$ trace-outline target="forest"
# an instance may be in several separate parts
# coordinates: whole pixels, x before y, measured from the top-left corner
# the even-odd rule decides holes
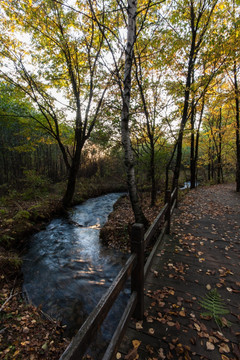
[[[133,2],[91,1],[74,2],[68,1],[12,1],[1,2],[1,139],[0,161],[2,170],[0,176],[1,192],[21,191],[30,192],[29,184],[34,187],[33,193],[46,184],[64,182],[62,200],[64,206],[69,206],[73,199],[76,181],[98,177],[107,182],[112,178],[127,180],[132,202],[136,204],[137,188],[151,190],[151,203],[155,203],[157,191],[162,187],[172,187],[171,183],[190,181],[193,189],[197,182],[222,182],[228,179],[236,180],[236,190],[240,190],[239,169],[239,91],[238,87],[239,57],[239,8],[235,1],[181,1],[171,2],[141,1],[137,4]]]
[[[209,185],[227,182],[235,183],[236,192],[240,192],[239,43],[240,5],[239,0],[10,0],[2,0],[0,6],[0,246],[2,252],[0,266],[1,272],[6,264],[10,271],[3,274],[1,280],[13,275],[22,262],[12,249],[20,249],[24,242],[25,236],[38,230],[56,214],[63,213],[73,205],[89,198],[114,191],[127,191],[129,195],[134,221],[148,226],[149,220],[141,202],[143,194],[147,194],[150,209],[159,205],[168,189],[181,188],[187,181],[193,190],[198,184]]]

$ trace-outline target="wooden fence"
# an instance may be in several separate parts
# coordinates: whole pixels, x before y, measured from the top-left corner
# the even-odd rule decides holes
[[[97,305],[77,333],[65,351],[61,356],[59,360],[78,360],[82,359],[94,336],[99,329],[118,296],[123,289],[128,278],[131,276],[131,295],[120,321],[104,355],[102,360],[109,360],[114,358],[127,326],[130,317],[133,316],[139,320],[143,320],[144,306],[144,281],[150,268],[154,255],[158,246],[162,240],[163,236],[170,233],[171,216],[177,204],[177,187],[173,192],[167,191],[167,201],[154,221],[145,234],[143,224],[134,224],[132,228],[131,243],[131,255],[124,266],[120,271],[107,291],[102,297]],[[155,243],[150,254],[145,262],[144,252],[149,243],[153,243],[153,239],[156,239]]]

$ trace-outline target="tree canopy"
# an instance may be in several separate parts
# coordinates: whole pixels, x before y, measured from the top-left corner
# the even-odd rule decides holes
[[[68,179],[68,184],[62,201],[66,207],[71,203],[77,178],[84,164],[84,152],[91,143],[108,151],[122,141],[125,154],[127,180],[137,222],[143,219],[139,208],[134,168],[142,161],[146,163],[151,182],[153,205],[156,197],[158,173],[163,174],[166,166],[172,175],[173,187],[179,182],[180,170],[185,168],[193,188],[199,175],[204,180],[214,178],[219,182],[224,180],[223,172],[233,171],[236,163],[237,192],[240,188],[239,92],[239,4],[233,0],[177,0],[173,2],[152,0],[127,1],[59,0],[6,0],[1,2],[0,16],[1,102],[1,120],[5,133],[18,129],[14,134],[26,141],[9,142],[9,147],[19,152],[34,151],[37,143],[43,142],[57,146],[62,157]],[[162,169],[156,165],[161,162],[157,153],[162,154]],[[186,161],[186,148],[189,153]],[[31,130],[35,135],[28,135]]]

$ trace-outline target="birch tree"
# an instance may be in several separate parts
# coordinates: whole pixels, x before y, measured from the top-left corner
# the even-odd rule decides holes
[[[141,31],[142,27],[146,20],[149,11],[155,4],[153,1],[141,2],[141,8],[138,8],[137,0],[129,0],[125,3],[119,1],[114,9],[114,18],[121,18],[121,22],[117,24],[118,28],[111,27],[110,32],[106,33],[105,29],[109,26],[99,18],[98,13],[94,9],[92,0],[88,0],[91,7],[93,17],[100,29],[108,45],[109,52],[112,57],[112,72],[114,75],[119,88],[122,102],[121,119],[121,136],[124,153],[124,159],[126,170],[128,188],[132,207],[136,222],[139,223],[147,224],[147,221],[143,213],[140,202],[137,189],[134,166],[134,155],[132,147],[130,129],[130,107],[132,80],[132,71],[134,55],[134,46],[137,40],[137,36]],[[125,42],[121,37],[121,32],[126,34]],[[141,19],[139,20],[139,14],[141,14]],[[118,46],[119,51],[115,51]],[[107,15],[111,15],[109,11]],[[114,19],[112,23],[116,23]],[[125,56],[123,60],[122,54]],[[137,23],[139,28],[137,30]]]

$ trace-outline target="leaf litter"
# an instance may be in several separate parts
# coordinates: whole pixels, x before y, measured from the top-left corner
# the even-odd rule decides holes
[[[240,331],[239,322],[240,318],[238,293],[240,289],[239,253],[240,249],[239,238],[239,227],[240,199],[236,199],[236,195],[231,185],[219,185],[221,186],[205,187],[189,192],[180,204],[178,214],[174,216],[172,231],[175,237],[165,244],[164,248],[157,251],[156,260],[160,264],[158,268],[154,265],[149,276],[153,279],[155,278],[153,287],[150,280],[145,286],[146,306],[143,321],[139,330],[139,338],[143,339],[148,334],[146,342],[142,341],[139,351],[140,359],[163,359],[184,360],[188,359],[231,360],[240,360],[240,347],[239,343]],[[202,309],[199,302],[206,294],[206,292],[217,291],[221,297],[221,310],[225,309],[224,314],[219,313],[220,323],[220,330],[213,318],[212,314],[202,315]],[[152,345],[149,336],[152,336],[155,346]],[[158,276],[153,275],[158,271]],[[229,207],[232,211],[229,215]]]

